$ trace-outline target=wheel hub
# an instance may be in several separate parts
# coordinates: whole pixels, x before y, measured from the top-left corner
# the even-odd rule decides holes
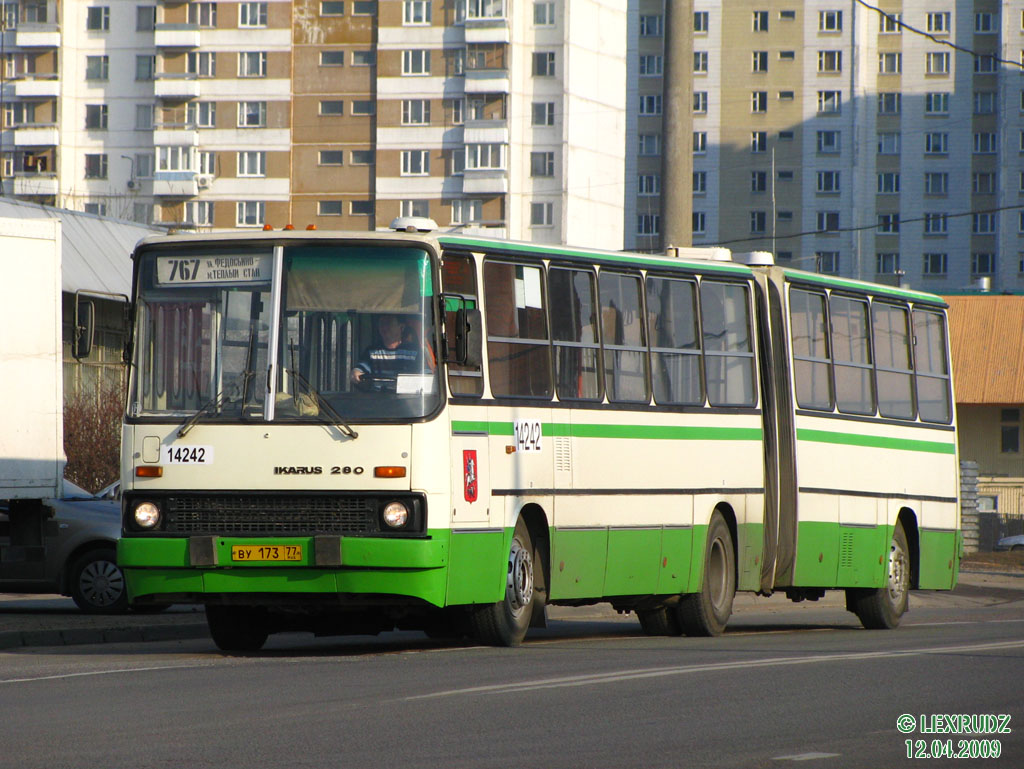
[[[529,553],[520,546],[518,542],[514,542],[510,553],[507,586],[507,595],[512,609],[518,612],[531,602],[533,591],[533,572],[532,559]]]

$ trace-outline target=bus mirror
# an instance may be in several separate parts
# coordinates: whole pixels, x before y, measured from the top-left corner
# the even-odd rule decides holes
[[[481,313],[479,309],[470,309],[463,307],[456,312],[456,363],[472,369],[480,369],[482,361]]]
[[[72,355],[77,360],[82,360],[90,355],[93,344],[95,324],[95,305],[93,301],[86,299],[82,299],[76,292],[75,301],[75,323],[72,340]]]

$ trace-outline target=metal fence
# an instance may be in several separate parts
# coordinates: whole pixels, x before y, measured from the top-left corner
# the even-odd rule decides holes
[[[995,512],[979,512],[977,516],[978,522],[978,552],[991,552],[1000,538],[1015,535],[1024,534],[1024,515],[1008,515]]]

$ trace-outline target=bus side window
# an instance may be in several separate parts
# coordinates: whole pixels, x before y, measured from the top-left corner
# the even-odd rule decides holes
[[[708,399],[711,406],[750,406],[756,404],[754,356],[750,328],[749,290],[746,285],[708,280],[702,280],[700,287],[701,314]]]
[[[872,303],[872,324],[876,366],[879,411],[882,417],[914,419],[913,387],[910,350],[910,340],[908,310],[904,307],[887,304],[876,301]]]
[[[655,400],[659,405],[702,404],[704,400],[701,370],[701,359],[696,312],[696,287],[693,281],[648,276],[646,286],[648,317],[648,336],[651,348],[652,380]]]
[[[793,360],[795,389],[797,404],[803,408],[829,411],[833,409],[830,354],[826,332],[825,294],[791,288],[790,293],[791,344]]]
[[[487,260],[484,265],[484,287],[487,339],[488,369],[492,394],[496,396],[529,397],[550,399],[552,394],[549,344],[541,268],[535,265],[507,263]]]
[[[442,291],[459,294],[467,298],[469,308],[476,307],[477,291],[475,265],[473,259],[467,255],[445,253],[442,262]],[[480,370],[463,366],[453,363],[448,363],[448,382],[450,391],[453,396],[481,396],[483,391],[483,376]],[[459,309],[457,301],[443,308],[446,334],[452,335],[455,324],[456,313]],[[454,339],[449,338],[448,345],[454,345]]]
[[[842,413],[874,415],[875,409],[867,301],[833,294],[830,298],[831,339],[834,363],[837,408]]]
[[[650,403],[650,394],[648,383],[648,353],[645,340],[641,300],[641,285],[639,276],[612,273],[603,270],[599,278],[602,334],[604,349],[605,387],[610,401]]]
[[[602,394],[601,379],[599,375],[600,347],[597,333],[596,292],[594,275],[592,271],[552,267],[548,273],[548,279],[557,393],[559,398],[565,400],[599,400]]]
[[[944,318],[940,313],[915,309],[913,314],[915,366],[917,377],[918,406],[921,419],[925,421],[948,424],[951,416],[949,378],[949,368],[946,352],[947,348]]]

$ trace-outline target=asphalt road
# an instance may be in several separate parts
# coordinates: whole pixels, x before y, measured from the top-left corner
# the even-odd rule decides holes
[[[897,632],[865,631],[835,600],[819,605],[742,602],[728,632],[718,639],[644,638],[635,620],[597,608],[569,611],[517,650],[434,643],[415,633],[341,639],[315,639],[307,635],[276,635],[260,655],[224,657],[206,640],[25,649],[0,654],[0,767],[518,767],[888,767],[920,763],[907,757],[907,739],[925,741],[925,748],[982,749],[978,740],[998,740],[999,758],[972,759],[970,765],[1024,767],[1024,591],[980,586],[955,594],[914,595],[913,609]],[[935,714],[1007,714],[1011,732],[997,734],[921,733]],[[897,727],[898,717],[913,715],[914,729],[905,735]]]

